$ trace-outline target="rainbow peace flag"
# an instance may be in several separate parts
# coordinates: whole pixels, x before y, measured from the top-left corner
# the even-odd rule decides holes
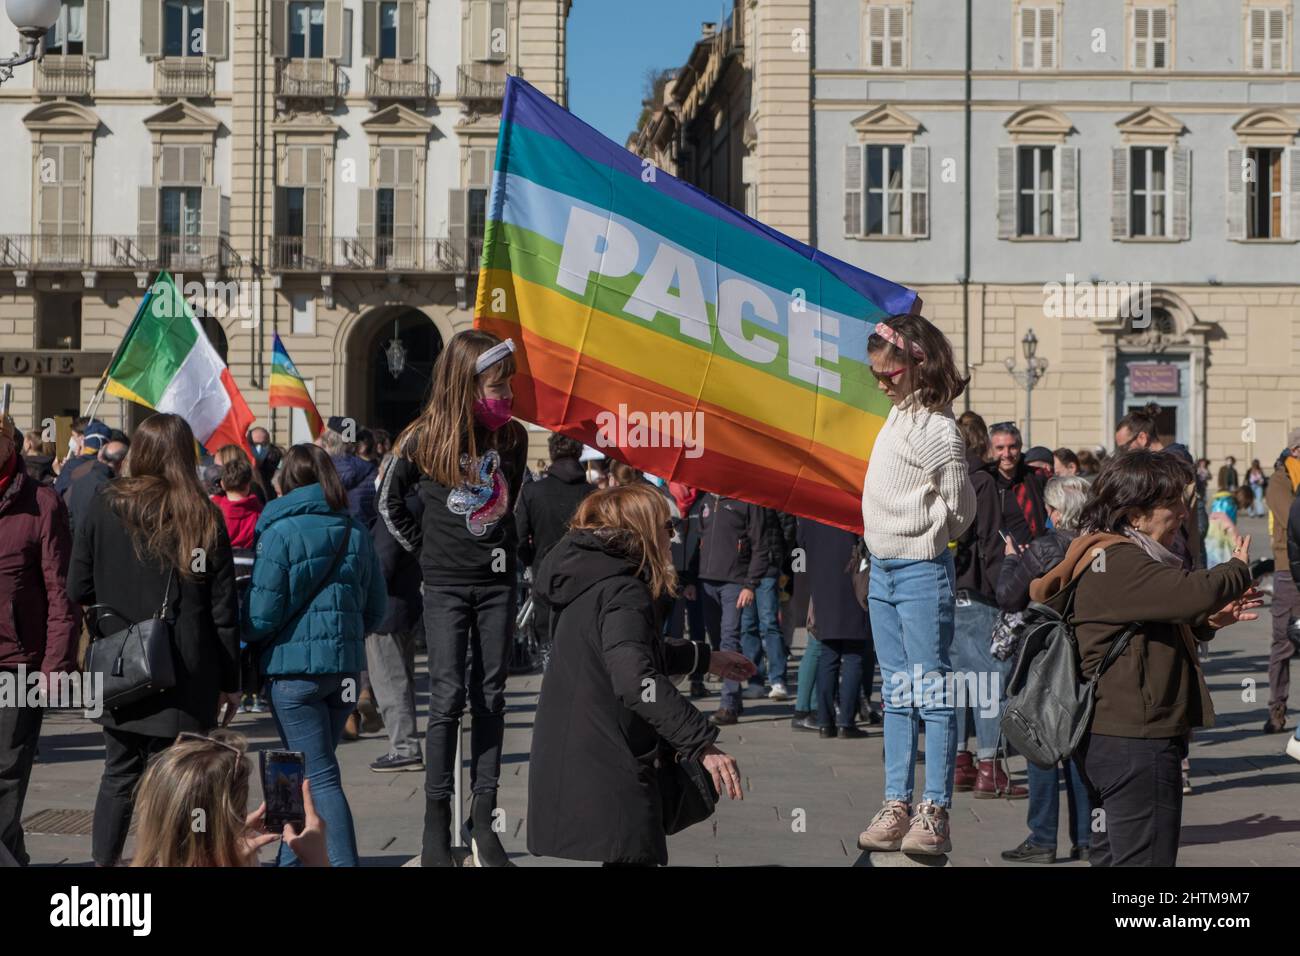
[[[861,492],[870,449],[890,407],[871,376],[865,347],[875,321],[919,307],[915,292],[848,265],[767,227],[650,165],[592,129],[522,80],[510,77],[503,107],[475,314],[475,325],[516,342],[515,414],[570,436],[655,475],[854,530],[861,530]]]
[[[273,353],[269,395],[269,407],[299,408],[305,412],[313,439],[318,438],[323,429],[323,422],[303,379],[290,358],[277,332],[273,339]]]

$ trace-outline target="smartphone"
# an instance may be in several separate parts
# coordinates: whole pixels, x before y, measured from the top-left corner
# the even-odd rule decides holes
[[[264,825],[267,832],[281,833],[286,822],[300,832],[305,826],[305,809],[302,792],[305,775],[305,755],[301,752],[272,750],[258,752],[266,809],[264,819]]]

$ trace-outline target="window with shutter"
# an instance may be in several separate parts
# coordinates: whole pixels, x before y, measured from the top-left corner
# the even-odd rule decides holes
[[[1069,239],[1077,239],[1079,235],[1079,151],[1077,147],[1064,145],[1055,148],[1055,158],[1057,163],[1056,178],[1057,188],[1056,207],[1058,211],[1055,234],[1058,238]]]
[[[1056,8],[1047,6],[1022,6],[1020,12],[1020,43],[1021,57],[1020,68],[1027,70],[1051,70],[1057,68],[1059,27]]]
[[[1190,238],[1190,149],[1176,146],[1171,149],[1173,174],[1172,178],[1173,198],[1172,204],[1173,210],[1170,237],[1183,240]]]
[[[1129,217],[1129,235],[1135,237],[1165,237],[1169,235],[1169,219],[1171,192],[1168,149],[1164,147],[1132,147],[1130,156]]]
[[[1016,190],[1017,174],[1016,170],[1017,150],[1015,146],[998,146],[997,151],[997,214],[999,238],[1011,238],[1017,234],[1017,199]]]
[[[880,6],[872,6],[867,9],[867,33],[868,65],[873,68],[884,68],[886,53],[885,23],[886,17],[885,9]]]
[[[905,65],[904,59],[905,31],[905,8],[901,6],[890,6],[888,10],[887,24],[889,33],[889,66],[902,69]]]
[[[507,6],[504,0],[490,0],[489,17],[489,36],[488,51],[486,59],[498,62],[506,60],[508,52],[507,23]]]
[[[64,0],[55,22],[46,32],[43,42],[45,54],[69,56],[80,56],[85,53],[86,29],[86,0]]]
[[[203,51],[212,60],[223,60],[227,58],[227,39],[229,6],[227,0],[205,0],[205,23]]]
[[[487,187],[490,183],[491,167],[493,159],[494,149],[482,147],[474,147],[469,150],[469,168],[467,185],[471,187]]]
[[[1113,239],[1124,239],[1130,236],[1129,217],[1130,198],[1129,193],[1129,147],[1114,147],[1112,151],[1112,188],[1111,233]]]
[[[1226,210],[1227,235],[1229,239],[1246,239],[1246,196],[1245,187],[1248,174],[1245,150],[1238,148],[1228,148],[1227,153]]]
[[[1017,148],[1016,167],[1017,193],[1016,235],[1027,237],[1048,237],[1056,235],[1059,215],[1058,198],[1060,192],[1056,152],[1056,146],[1022,146]]]
[[[1279,71],[1285,69],[1287,12],[1279,7],[1252,7],[1249,12],[1249,24],[1247,61],[1251,69],[1261,71]]]
[[[907,227],[907,235],[920,238],[929,236],[929,214],[928,193],[929,171],[929,148],[922,146],[908,146],[906,150],[906,167],[908,175],[907,185],[909,221]]]
[[[469,33],[470,53],[471,59],[480,61],[489,59],[490,35],[490,10],[488,0],[471,0],[469,8]]]
[[[415,3],[410,0],[402,0],[397,5],[395,49],[395,54],[398,59],[409,62],[415,59],[417,55],[417,20]]]
[[[863,180],[862,157],[863,147],[858,144],[849,144],[845,150],[844,216],[845,232],[846,236],[860,236],[863,232],[862,214],[863,210]]]
[[[1285,199],[1283,164],[1284,149],[1276,147],[1253,147],[1246,150],[1248,179],[1245,184],[1246,214],[1246,239],[1274,239],[1283,237],[1283,214]]]
[[[904,145],[871,145],[864,146],[866,172],[864,234],[870,236],[902,236],[905,232]]]
[[[864,38],[865,62],[870,68],[889,69],[900,69],[905,67],[907,9],[904,5],[888,5],[873,3],[864,10]]]
[[[1132,65],[1135,70],[1165,70],[1170,68],[1170,8],[1163,6],[1138,7],[1133,10],[1132,31]]]

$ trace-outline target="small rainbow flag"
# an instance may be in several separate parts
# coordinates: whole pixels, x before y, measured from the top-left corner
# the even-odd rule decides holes
[[[604,137],[519,78],[510,76],[504,100],[475,311],[475,325],[516,342],[515,415],[577,439],[657,476],[856,530],[862,529],[860,500],[870,449],[890,407],[871,376],[866,344],[875,321],[919,307],[915,292],[851,266],[765,226],[666,173]]]
[[[269,407],[299,408],[305,412],[313,439],[319,436],[323,430],[323,421],[307,389],[304,381],[276,332],[273,342],[273,356],[269,395]]]

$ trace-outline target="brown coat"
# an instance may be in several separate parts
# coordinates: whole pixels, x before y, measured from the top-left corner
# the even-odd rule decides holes
[[[1290,476],[1283,461],[1276,468],[1267,485],[1265,492],[1265,500],[1271,514],[1270,526],[1272,530],[1271,543],[1276,570],[1284,570],[1288,569],[1287,536],[1288,517],[1295,494]]]
[[[1209,570],[1185,571],[1156,562],[1131,540],[1114,534],[1092,533],[1075,538],[1061,564],[1031,584],[1032,599],[1049,603],[1069,580],[1093,568],[1077,584],[1072,617],[1085,677],[1093,674],[1111,643],[1133,622],[1141,622],[1124,652],[1098,682],[1092,732],[1113,736],[1153,739],[1179,737],[1195,727],[1214,725],[1214,711],[1193,642],[1211,640],[1217,632],[1206,625],[1207,617],[1243,593],[1252,583],[1248,566],[1237,558]]]

